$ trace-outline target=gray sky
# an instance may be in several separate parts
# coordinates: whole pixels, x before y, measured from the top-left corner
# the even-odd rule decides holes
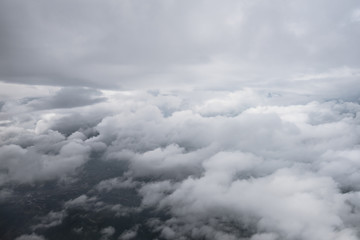
[[[227,0],[223,1],[157,0],[78,1],[56,0],[0,0],[0,205],[8,211],[8,203],[16,205],[17,185],[41,186],[48,181],[58,181],[59,185],[75,189],[78,183],[89,188],[69,194],[58,187],[66,195],[62,200],[46,191],[41,199],[57,199],[58,207],[32,212],[29,203],[39,204],[24,189],[19,196],[32,218],[27,227],[19,225],[20,233],[8,228],[14,239],[21,240],[31,239],[52,240],[51,230],[77,234],[78,239],[91,239],[87,236],[88,222],[72,220],[73,209],[82,209],[84,220],[106,209],[106,218],[93,218],[104,224],[109,217],[119,224],[128,221],[118,220],[125,215],[136,221],[138,214],[145,218],[144,223],[133,224],[125,231],[117,226],[98,226],[97,239],[141,239],[145,227],[161,239],[254,240],[360,240],[360,234],[360,56],[360,0]],[[125,189],[135,192],[139,198],[138,206],[123,206],[121,192]],[[82,225],[67,231],[63,228],[70,220]],[[96,177],[90,181],[91,171],[96,171]]]
[[[360,49],[357,42],[360,37],[360,2],[355,0],[338,1],[334,0],[252,1],[237,1],[233,0],[219,1],[116,1],[43,1],[2,0],[0,4],[0,80],[4,82],[64,86],[83,86],[116,89],[173,88],[229,89],[245,87],[288,88],[297,88],[307,81],[326,82],[330,79],[337,82],[350,81],[350,86],[354,81],[354,77],[358,78]]]

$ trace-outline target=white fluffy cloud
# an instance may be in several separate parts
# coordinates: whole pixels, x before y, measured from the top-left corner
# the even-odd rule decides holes
[[[24,183],[40,180],[52,179],[63,176],[68,173],[72,172],[86,161],[90,152],[90,147],[86,146],[81,140],[70,141],[66,140],[64,136],[57,132],[50,131],[45,134],[38,135],[32,132],[28,132],[17,129],[9,129],[10,131],[4,131],[2,136],[8,144],[2,144],[0,151],[1,184],[13,181]],[[11,135],[14,134],[19,134],[20,131],[24,135]]]
[[[360,105],[356,102],[318,99],[312,96],[306,98],[295,94],[279,94],[250,89],[231,92],[222,91],[168,92],[155,91],[103,92],[108,100],[81,107],[49,110],[39,109],[27,110],[28,117],[15,121],[23,112],[7,112],[11,117],[6,125],[2,126],[0,151],[2,184],[16,182],[25,183],[63,177],[71,173],[86,162],[91,152],[102,155],[97,161],[121,161],[127,173],[96,183],[90,197],[85,194],[66,202],[65,208],[97,206],[103,209],[113,209],[120,216],[131,213],[119,204],[108,206],[96,196],[120,189],[136,189],[142,198],[142,203],[136,211],[151,208],[169,215],[169,219],[149,219],[148,225],[164,239],[236,239],[242,237],[256,239],[358,239],[358,225],[360,221],[359,174]],[[136,231],[132,229],[119,235],[123,240],[136,237]],[[86,128],[77,126],[77,120],[86,124]],[[52,224],[55,217],[41,224]],[[55,129],[63,129],[64,135]],[[93,117],[99,120],[89,121]],[[110,237],[104,232],[104,238]]]
[[[250,107],[240,108],[237,113],[230,108],[209,116],[202,113],[203,109],[209,109],[209,103],[217,100],[207,99],[201,103],[196,103],[187,109],[181,109],[166,117],[162,116],[158,109],[151,106],[139,106],[138,112],[134,111],[129,114],[121,114],[105,119],[98,127],[99,134],[98,139],[112,142],[108,152],[111,159],[130,160],[129,174],[133,177],[157,177],[159,182],[147,183],[140,189],[144,206],[151,206],[161,209],[168,209],[174,218],[157,226],[163,238],[172,239],[183,237],[196,238],[202,236],[212,239],[234,239],[240,236],[232,226],[246,226],[254,232],[251,239],[357,239],[357,230],[349,219],[360,215],[352,212],[349,203],[351,194],[343,193],[350,190],[357,191],[357,175],[359,151],[359,104],[352,102],[338,102],[334,101],[322,102],[314,101],[304,104],[273,105],[272,99],[267,100],[253,91],[253,101],[249,103]],[[237,99],[226,97],[218,108],[222,106],[236,106]],[[116,126],[117,132],[111,132],[104,126]]]

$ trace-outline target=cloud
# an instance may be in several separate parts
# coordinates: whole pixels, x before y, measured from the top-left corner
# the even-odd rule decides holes
[[[114,235],[115,231],[114,227],[110,226],[105,228],[104,228],[101,230],[102,238],[100,238],[105,240],[108,239]]]
[[[36,109],[47,109],[66,108],[70,108],[83,106],[95,104],[105,100],[105,98],[101,97],[101,92],[97,90],[93,89],[83,88],[62,88],[54,95],[50,97],[40,99],[36,99],[27,103],[32,107]]]
[[[339,239],[343,238],[356,239],[356,231],[349,224],[346,216],[351,215],[347,195],[342,192],[349,187],[349,183],[357,178],[356,174],[349,175],[350,168],[359,168],[355,161],[358,151],[353,149],[357,145],[358,104],[349,102],[310,102],[306,104],[275,106],[271,104],[272,99],[264,99],[259,102],[255,95],[250,106],[236,113],[231,108],[215,116],[198,115],[204,106],[205,110],[208,105],[194,104],[191,111],[180,110],[167,117],[161,116],[156,108],[144,107],[140,106],[139,111],[108,118],[98,125],[99,134],[95,139],[111,143],[111,147],[107,150],[112,159],[127,159],[130,163],[130,176],[137,178],[146,177],[158,179],[154,182],[145,182],[139,192],[143,197],[143,207],[154,207],[160,211],[168,209],[172,219],[159,223],[156,228],[163,238],[170,239],[186,236],[189,238],[234,239],[247,236],[256,239],[298,238],[303,239],[316,239],[320,238]],[[115,132],[110,132],[104,126],[122,126]],[[339,155],[328,153],[329,149],[340,149]],[[159,148],[165,141],[174,144]],[[191,171],[182,170],[183,166],[190,167]],[[181,173],[185,175],[180,178],[176,177]],[[237,231],[239,227],[247,230]],[[230,98],[226,101],[238,101]],[[151,116],[148,109],[153,109]]]
[[[20,117],[24,113],[11,112],[8,125],[2,126],[0,152],[2,184],[11,192],[11,184],[34,184],[56,179],[62,179],[70,175],[85,189],[63,200],[62,210],[49,210],[38,222],[30,225],[39,229],[55,229],[55,225],[61,227],[65,218],[74,211],[93,212],[100,215],[104,212],[120,219],[137,215],[141,220],[137,230],[131,225],[119,233],[120,239],[130,239],[142,236],[144,227],[152,234],[165,239],[343,239],[357,239],[360,212],[358,163],[359,149],[359,102],[331,100],[281,92],[280,93],[246,88],[238,91],[152,91],[102,92],[107,99],[94,105],[86,105],[75,108],[53,108],[46,110],[27,110],[27,118]],[[94,174],[90,164],[109,166],[104,171],[100,169]],[[113,194],[125,194],[126,202],[114,200]],[[91,184],[81,182],[87,176],[91,176]],[[121,171],[113,171],[111,166],[121,165]],[[132,202],[137,197],[142,198]]]
[[[14,181],[24,183],[40,180],[52,179],[62,177],[66,174],[72,173],[75,169],[83,164],[88,158],[90,148],[82,143],[81,141],[67,141],[62,138],[58,139],[51,138],[58,135],[50,133],[45,135],[44,138],[49,137],[53,141],[42,142],[40,137],[39,141],[33,136],[35,141],[28,146],[29,143],[22,143],[27,146],[22,147],[15,144],[4,145],[0,147],[1,159],[0,157],[1,167],[1,184],[4,184],[10,181]],[[47,145],[40,145],[43,143]]]
[[[131,160],[130,167],[131,175],[137,177],[156,176],[160,176],[168,178],[183,178],[189,175],[195,175],[200,173],[201,169],[200,162],[211,154],[211,147],[187,153],[184,148],[181,148],[177,145],[168,145],[163,149],[159,148],[140,154],[135,155]]]
[[[345,66],[359,69],[357,41],[359,34],[356,22],[359,5],[357,1],[350,0],[340,3],[336,1],[320,1],[315,4],[309,1],[296,1],[285,3],[278,1],[270,3],[259,1],[252,2],[228,0],[221,4],[217,1],[199,2],[186,1],[176,2],[168,2],[158,1],[151,5],[145,1],[137,2],[115,1],[99,4],[95,1],[57,1],[50,3],[41,0],[35,4],[18,0],[14,1],[2,1],[1,6],[1,36],[0,48],[3,54],[0,63],[2,81],[10,82],[66,86],[82,86],[113,89],[160,88],[171,88],[175,85],[179,88],[215,88],[230,89],[248,86],[279,85],[294,74],[317,73]]]
[[[115,189],[128,188],[134,188],[136,185],[137,184],[129,179],[113,178],[110,179],[104,180],[98,183],[95,188],[99,191],[102,192],[107,192]]]
[[[134,239],[137,235],[138,226],[136,226],[132,229],[128,230],[124,232],[119,236],[119,240],[127,240]]]
[[[60,225],[65,217],[66,217],[66,212],[62,211],[56,212],[50,211],[47,215],[41,218],[41,223],[37,224],[32,227],[33,230],[44,228],[49,228]]]
[[[214,176],[207,171],[204,177],[197,179],[188,179],[174,192],[162,200],[160,204],[165,206],[170,205],[172,214],[180,219],[178,224],[190,224],[187,228],[196,227],[202,221],[205,227],[210,219],[222,219],[226,222],[239,221],[245,224],[255,224],[257,231],[275,232],[282,238],[316,239],[326,237],[333,239],[357,239],[354,230],[348,229],[338,215],[349,210],[344,199],[337,191],[335,183],[330,178],[321,178],[301,173],[297,173],[284,169],[265,177],[250,179],[242,179],[224,182],[221,176]],[[178,228],[178,237],[186,233],[186,229]],[[236,233],[235,229],[230,229],[231,234]],[[222,225],[215,224],[216,228]],[[241,216],[241,220],[237,217]]]
[[[72,199],[68,201],[64,204],[66,208],[86,207],[91,204],[97,201],[97,198],[95,197],[89,197],[85,195],[82,195],[74,199]]]
[[[21,235],[21,236],[16,238],[16,240],[44,240],[45,238],[41,236],[34,234],[30,234],[32,235]]]
[[[81,221],[69,232],[82,236],[89,232],[103,239],[159,238],[164,239],[236,239],[267,240],[358,239],[360,219],[360,182],[359,145],[360,127],[359,48],[359,2],[354,0],[337,1],[333,0],[255,1],[232,0],[218,1],[132,1],[47,1],[4,0],[0,2],[0,183],[0,210],[12,206],[30,220],[15,233],[10,229],[5,232],[15,239],[44,239],[56,235],[56,229],[66,229],[67,220],[77,212],[96,215],[99,224],[85,227],[86,221]],[[68,189],[60,199],[45,188],[49,186]],[[29,201],[17,198],[24,195]]]

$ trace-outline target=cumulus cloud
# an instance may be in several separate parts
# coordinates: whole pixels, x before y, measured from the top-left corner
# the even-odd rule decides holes
[[[24,183],[40,180],[52,179],[63,176],[65,174],[73,172],[76,168],[82,165],[88,158],[90,151],[90,147],[86,146],[81,140],[77,141],[67,141],[64,136],[56,132],[51,131],[46,134],[40,136],[30,132],[24,132],[24,137],[28,139],[17,139],[19,135],[11,135],[14,134],[10,129],[10,132],[5,131],[3,136],[9,144],[4,144],[0,147],[1,177],[1,184],[13,181]],[[20,129],[15,129],[16,134]]]
[[[85,164],[90,155],[95,154],[108,164],[118,162],[123,165],[124,173],[96,182],[91,191],[68,200],[63,204],[64,212],[51,212],[35,225],[35,229],[50,228],[61,224],[69,209],[82,209],[88,211],[110,210],[119,218],[150,209],[160,214],[166,214],[169,218],[153,218],[147,225],[163,239],[237,239],[241,237],[251,239],[357,239],[360,208],[358,196],[360,178],[359,173],[359,119],[360,105],[355,102],[308,98],[308,103],[299,95],[300,101],[294,101],[286,95],[278,95],[269,97],[269,93],[252,89],[245,89],[234,92],[220,92],[214,96],[208,91],[190,92],[132,92],[106,93],[108,100],[95,105],[89,110],[88,106],[80,107],[81,111],[70,109],[54,109],[54,117],[34,114],[31,126],[26,121],[2,127],[1,140],[1,174],[2,184],[15,182],[26,183],[64,177]],[[107,205],[102,199],[102,195],[114,193],[122,189],[134,189],[141,198],[141,205],[132,207],[113,202]],[[55,130],[69,119],[77,119],[80,115],[79,120],[98,115],[99,120],[83,128],[76,128],[64,135]],[[130,230],[120,234],[120,239],[130,239],[136,237],[136,231]],[[172,108],[165,108],[162,99],[177,99]],[[287,104],[276,104],[280,99],[290,99]],[[112,108],[121,100],[123,104],[121,108]],[[196,94],[193,101],[188,100],[192,94]],[[97,109],[104,110],[97,115]],[[111,237],[103,233],[104,238]]]
[[[359,46],[359,4],[356,0],[336,1],[233,1],[156,1],[151,4],[145,1],[110,1],[100,4],[95,1],[39,1],[5,0],[0,3],[0,119],[0,202],[0,213],[20,209],[30,222],[14,235],[10,227],[5,236],[14,239],[51,239],[58,229],[67,229],[70,220],[76,222],[70,232],[78,237],[101,239],[223,239],[276,240],[359,239],[360,209],[360,85]],[[48,190],[49,186],[67,189],[61,197]]]
[[[144,182],[139,192],[143,197],[143,207],[153,207],[161,211],[168,210],[173,218],[157,224],[154,228],[163,238],[170,239],[185,237],[189,238],[228,239],[247,237],[254,239],[317,239],[321,238],[338,239],[357,239],[357,231],[349,222],[348,217],[359,214],[351,212],[349,190],[357,191],[357,173],[349,169],[358,169],[358,118],[359,106],[356,102],[314,101],[304,104],[277,106],[272,104],[272,99],[259,101],[260,94],[253,92],[254,96],[250,106],[236,113],[231,107],[220,114],[210,115],[198,114],[204,109],[208,109],[208,104],[195,104],[189,109],[181,109],[166,117],[156,108],[148,106],[139,106],[138,110],[129,114],[122,113],[103,120],[97,127],[99,134],[92,141],[103,141],[111,144],[106,153],[109,160],[127,160],[129,164],[129,176],[141,179],[145,177],[157,180],[152,182]],[[117,131],[113,132],[106,126],[116,126]],[[238,101],[231,98],[222,101]]]
[[[203,220],[205,227],[210,219],[214,219],[213,228],[221,228],[221,224],[216,224],[219,218],[228,223],[242,221],[246,224],[255,224],[257,231],[274,232],[278,234],[278,238],[293,239],[316,239],[320,238],[339,239],[356,239],[356,232],[347,227],[339,215],[349,211],[344,198],[338,191],[335,184],[331,179],[305,175],[301,173],[295,173],[290,170],[282,169],[268,176],[254,179],[244,180],[223,181],[210,173],[199,179],[188,179],[174,192],[161,200],[163,205],[171,204],[174,216],[178,216],[176,226],[178,237],[187,233],[177,226],[183,222],[190,224],[187,229],[198,226]]]

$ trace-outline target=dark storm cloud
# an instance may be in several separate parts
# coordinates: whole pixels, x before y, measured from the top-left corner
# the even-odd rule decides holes
[[[357,40],[360,34],[357,13],[360,6],[356,0],[339,1],[271,1],[231,1],[156,1],[150,3],[146,1],[108,1],[104,2],[92,1],[36,1],[6,0],[1,2],[0,27],[0,46],[1,52],[0,67],[1,81],[66,86],[85,86],[105,88],[136,88],[171,87],[174,83],[178,87],[221,88],[230,88],[248,85],[265,86],[276,85],[296,74],[318,74],[346,67],[353,71],[359,68]]]

